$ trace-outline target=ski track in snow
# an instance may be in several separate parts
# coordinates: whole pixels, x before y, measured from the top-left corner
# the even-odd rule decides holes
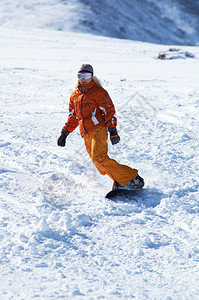
[[[1,213],[0,226],[0,280],[1,284],[0,299],[93,299],[198,299],[199,291],[199,246],[198,237],[199,225],[198,212],[199,208],[198,175],[199,156],[198,150],[199,123],[198,118],[199,112],[198,65],[199,47],[181,47],[181,51],[188,51],[194,54],[195,58],[160,61],[156,59],[160,50],[167,50],[169,46],[164,46],[100,37],[84,34],[65,33],[43,30],[19,30],[2,28],[0,32],[1,50],[1,110],[0,114],[1,136],[0,143],[1,155],[0,178],[1,191],[0,198]],[[56,141],[67,116],[68,103],[76,75],[76,71],[83,61],[92,63],[99,77],[115,103],[118,119],[118,129],[121,136],[121,143],[116,146],[109,145],[109,155],[120,162],[139,169],[139,174],[145,178],[146,188],[143,198],[137,198],[138,202],[124,201],[113,202],[103,198],[111,188],[111,180],[98,174],[85,151],[78,129],[68,137],[66,148],[57,148]]]

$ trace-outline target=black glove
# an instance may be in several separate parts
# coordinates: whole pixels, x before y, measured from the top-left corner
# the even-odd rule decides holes
[[[111,142],[113,145],[118,143],[120,140],[120,138],[117,131],[116,127],[112,127],[114,128],[108,128],[108,130],[110,133],[110,138]]]
[[[69,134],[69,132],[67,132],[63,130],[62,129],[61,135],[58,139],[57,142],[58,146],[64,147],[66,143],[66,139]]]

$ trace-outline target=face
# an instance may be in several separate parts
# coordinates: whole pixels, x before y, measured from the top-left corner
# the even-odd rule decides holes
[[[79,81],[81,85],[85,85],[91,82],[92,80],[92,78],[86,79],[82,78],[84,79],[79,79]]]
[[[92,80],[92,74],[88,72],[80,72],[77,74],[78,80],[79,78],[79,82],[81,85],[85,85],[91,82]]]

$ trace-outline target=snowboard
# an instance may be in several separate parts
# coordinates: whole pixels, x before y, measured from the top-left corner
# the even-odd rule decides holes
[[[140,189],[129,190],[127,189],[116,189],[112,190],[106,194],[105,198],[113,200],[116,199],[122,198],[126,198],[132,200],[137,201],[137,199],[133,197],[141,195],[139,194],[142,193],[143,189],[142,188]]]

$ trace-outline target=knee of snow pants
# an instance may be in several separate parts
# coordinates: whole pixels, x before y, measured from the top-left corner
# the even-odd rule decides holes
[[[136,177],[138,172],[137,170],[125,165],[120,164],[116,161],[112,159],[109,158],[108,153],[108,149],[107,138],[108,136],[106,127],[100,127],[88,133],[84,136],[84,140],[86,148],[86,149],[98,171],[103,175],[108,175],[111,179],[115,180],[123,186],[128,182],[133,179],[133,181]]]

